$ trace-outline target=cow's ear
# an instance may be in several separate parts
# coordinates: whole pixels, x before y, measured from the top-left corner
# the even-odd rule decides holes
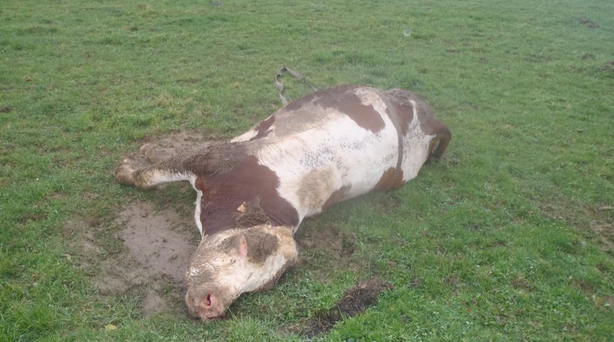
[[[246,238],[244,234],[241,234],[240,238],[239,239],[239,253],[241,257],[246,258],[248,253],[248,246]]]

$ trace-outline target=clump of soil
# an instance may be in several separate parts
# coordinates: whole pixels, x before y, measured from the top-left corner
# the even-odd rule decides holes
[[[603,69],[605,72],[614,73],[614,61],[608,61],[610,62],[606,62],[603,66]]]
[[[338,301],[336,305],[327,312],[309,319],[300,326],[292,328],[293,332],[306,335],[309,339],[321,334],[326,333],[333,328],[336,323],[347,317],[353,317],[364,312],[369,307],[375,304],[379,296],[383,291],[395,289],[391,284],[379,279],[374,278],[359,282],[356,286],[345,291],[343,297]]]
[[[592,29],[596,29],[600,27],[598,24],[591,20],[587,18],[581,18],[580,20],[579,18],[579,23],[580,23]]]

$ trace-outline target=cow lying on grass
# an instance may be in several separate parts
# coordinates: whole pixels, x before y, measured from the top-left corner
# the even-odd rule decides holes
[[[297,260],[298,251],[293,236],[304,218],[316,214],[338,202],[376,190],[391,190],[414,178],[429,157],[441,158],[451,138],[449,130],[436,119],[428,106],[411,92],[397,89],[383,91],[366,87],[345,86],[319,91],[287,105],[245,133],[227,142],[204,146],[191,152],[161,159],[155,146],[146,143],[140,150],[152,163],[141,168],[128,158],[114,173],[120,183],[150,188],[164,182],[189,181],[197,192],[195,217],[202,239],[185,275],[187,290],[185,300],[191,314],[203,320],[220,317],[241,293],[272,288],[287,268]]]

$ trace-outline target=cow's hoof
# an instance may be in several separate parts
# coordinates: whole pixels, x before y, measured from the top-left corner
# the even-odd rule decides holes
[[[134,170],[131,165],[129,159],[125,159],[122,165],[121,165],[116,169],[114,174],[117,181],[122,184],[130,185],[134,184]]]

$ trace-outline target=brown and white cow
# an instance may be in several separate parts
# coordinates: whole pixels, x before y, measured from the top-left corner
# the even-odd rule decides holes
[[[114,176],[120,183],[149,188],[164,182],[189,181],[197,192],[195,221],[203,236],[186,273],[186,303],[191,314],[204,320],[220,317],[241,293],[271,288],[285,270],[297,260],[298,252],[293,236],[304,218],[316,214],[338,202],[376,190],[391,190],[414,178],[429,157],[441,158],[451,138],[449,130],[436,119],[428,106],[411,92],[398,89],[383,91],[368,87],[345,86],[319,91],[287,105],[245,133],[228,142],[213,144],[162,160],[156,160],[156,147],[146,143],[140,150],[153,161],[149,166],[137,167],[128,159],[117,169]]]

